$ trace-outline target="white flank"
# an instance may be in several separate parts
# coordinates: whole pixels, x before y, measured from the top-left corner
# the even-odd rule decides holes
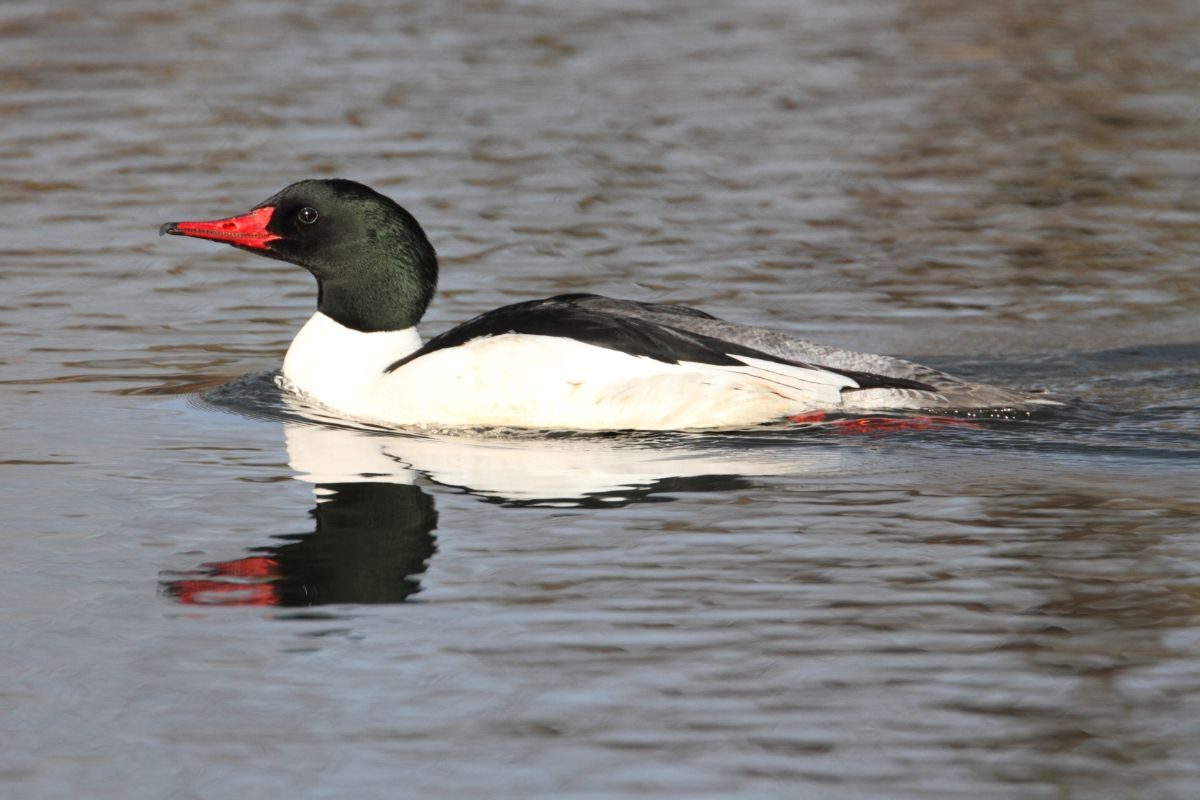
[[[282,373],[289,386],[342,415],[393,425],[488,426],[587,429],[679,429],[747,426],[817,409],[835,409],[841,407],[841,388],[857,386],[850,378],[817,368],[794,367],[764,360],[738,357],[746,366],[726,367],[688,362],[669,364],[556,336],[510,334],[481,338],[418,358],[389,374],[383,370],[421,345],[415,328],[397,332],[363,333],[347,329],[319,312],[301,329],[286,356]]]

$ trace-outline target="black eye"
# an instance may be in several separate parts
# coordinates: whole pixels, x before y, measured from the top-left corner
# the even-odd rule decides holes
[[[319,217],[317,210],[311,207],[303,207],[298,213],[298,218],[301,223],[308,224],[316,223]]]

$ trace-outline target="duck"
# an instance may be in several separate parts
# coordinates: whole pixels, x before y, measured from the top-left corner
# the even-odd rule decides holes
[[[361,183],[339,178],[300,180],[238,216],[212,220],[167,222],[159,233],[209,240],[305,268],[317,281],[316,310],[290,343],[277,381],[283,389],[342,418],[394,428],[499,428],[589,430],[676,430],[744,428],[831,413],[859,414],[890,410],[957,410],[1030,407],[1051,402],[1034,394],[974,383],[902,359],[823,346],[777,331],[730,322],[693,307],[574,293],[518,302],[489,311],[424,341],[417,329],[435,294],[439,270],[436,252],[418,221],[396,201]]]

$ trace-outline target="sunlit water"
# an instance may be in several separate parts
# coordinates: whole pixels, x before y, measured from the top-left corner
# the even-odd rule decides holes
[[[1200,18],[1192,4],[864,2],[836,3],[473,3],[194,3],[9,3],[0,6],[0,260],[0,494],[5,514],[0,546],[0,796],[27,798],[351,797],[1194,798],[1200,795],[1200,323],[1200,130],[1197,126]],[[866,433],[824,424],[707,435],[416,435],[339,426],[279,395],[269,376],[313,304],[311,279],[296,268],[204,243],[154,238],[161,221],[240,212],[298,177],[360,178],[396,197],[421,219],[443,258],[442,290],[424,327],[431,332],[506,301],[574,290],[699,305],[719,315],[857,349],[903,354],[984,382],[1049,390],[1069,403],[1053,411]]]

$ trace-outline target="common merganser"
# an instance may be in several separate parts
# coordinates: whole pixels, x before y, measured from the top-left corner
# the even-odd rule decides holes
[[[393,426],[493,426],[549,429],[670,430],[743,427],[826,411],[853,413],[886,409],[946,409],[1026,407],[1050,402],[1026,394],[963,381],[930,368],[897,359],[821,346],[769,330],[727,322],[690,307],[611,299],[591,294],[569,294],[508,305],[482,314],[423,343],[416,329],[434,294],[439,270],[435,251],[415,218],[395,201],[359,183],[342,179],[298,181],[242,215],[219,220],[165,223],[159,232],[211,240],[304,267],[317,279],[317,310],[295,337],[284,359],[281,385],[345,417]]]

